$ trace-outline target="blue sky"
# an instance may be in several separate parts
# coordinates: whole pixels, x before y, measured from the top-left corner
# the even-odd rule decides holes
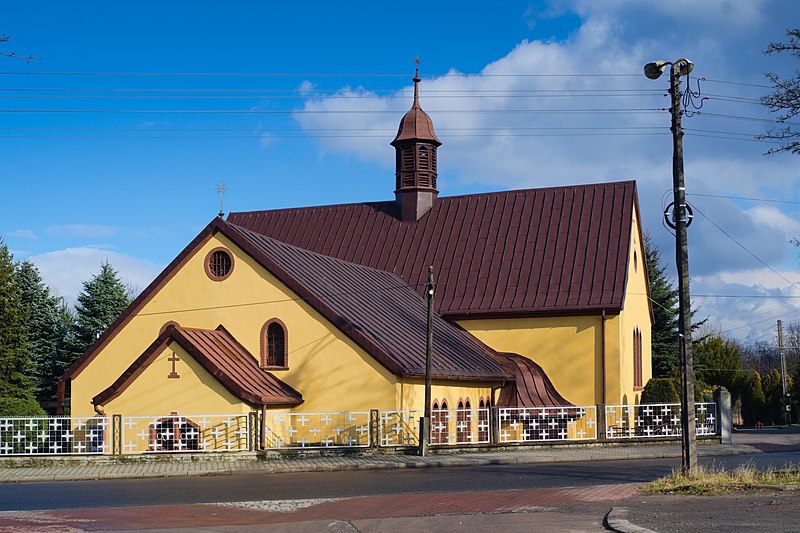
[[[692,58],[704,101],[700,113],[685,119],[686,183],[697,216],[689,235],[694,300],[718,331],[743,340],[773,340],[775,320],[800,321],[798,274],[798,252],[787,240],[800,234],[800,157],[787,155],[763,156],[769,145],[748,140],[770,127],[768,113],[755,101],[766,92],[764,71],[790,75],[799,65],[793,57],[765,56],[760,52],[800,19],[800,4],[786,0],[673,0],[576,0],[560,2],[433,2],[428,4],[245,2],[19,2],[6,6],[0,32],[12,37],[0,50],[42,58],[28,63],[0,56],[0,155],[4,209],[0,233],[18,259],[32,259],[54,289],[71,301],[85,281],[107,258],[127,282],[141,290],[218,212],[217,181],[226,183],[225,212],[391,199],[394,181],[391,140],[400,118],[409,105],[414,56],[422,57],[422,105],[432,117],[441,141],[439,186],[442,195],[543,186],[637,179],[643,218],[667,261],[672,257],[672,237],[661,225],[661,213],[671,185],[671,144],[665,80],[649,81],[641,74],[642,64],[655,59]]]

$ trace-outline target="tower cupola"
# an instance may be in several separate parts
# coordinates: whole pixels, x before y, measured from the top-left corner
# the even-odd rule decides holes
[[[418,220],[431,209],[438,195],[436,187],[437,175],[437,148],[442,144],[435,134],[432,121],[428,114],[423,111],[419,103],[419,77],[417,64],[414,79],[414,97],[411,109],[405,114],[400,123],[396,137],[390,144],[396,148],[396,201],[401,219],[405,221]]]

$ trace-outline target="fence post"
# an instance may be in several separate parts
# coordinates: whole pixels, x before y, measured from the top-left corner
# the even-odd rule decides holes
[[[732,444],[732,420],[731,395],[725,387],[721,387],[714,392],[714,400],[717,410],[717,421],[718,425],[717,430],[723,444]]]
[[[118,414],[112,414],[112,455],[122,455],[122,442],[123,438],[122,431],[122,415]]]
[[[489,413],[488,421],[489,425],[490,439],[491,444],[495,445],[499,445],[499,435],[500,431],[499,424],[499,418],[498,413],[499,407],[495,406],[488,407]],[[495,419],[497,422],[497,427],[495,424]]]
[[[380,421],[378,409],[370,409],[370,448],[376,448],[380,446],[379,439],[379,421]]]
[[[251,411],[248,415],[248,451],[257,451],[258,447],[259,435],[259,428],[258,411]]]
[[[607,425],[606,415],[605,404],[596,404],[596,424],[597,430],[596,441],[607,441],[606,431]]]

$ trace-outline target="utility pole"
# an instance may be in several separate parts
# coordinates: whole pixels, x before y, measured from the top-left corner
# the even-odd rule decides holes
[[[645,66],[645,75],[651,79],[658,79],[668,65],[670,66],[671,128],[673,140],[673,189],[674,193],[672,219],[665,213],[669,225],[675,229],[676,245],[676,262],[678,274],[679,304],[679,320],[678,327],[681,362],[682,384],[681,401],[682,455],[682,473],[687,474],[697,473],[696,423],[694,389],[693,354],[691,338],[691,322],[688,257],[687,227],[690,222],[689,211],[686,204],[684,179],[682,115],[681,103],[680,76],[689,74],[694,66],[689,60],[681,58],[674,62],[656,61]]]
[[[419,449],[419,455],[423,457],[427,455],[430,442],[431,405],[432,401],[431,382],[432,351],[433,337],[433,311],[435,290],[434,277],[434,267],[430,265],[428,280],[426,287],[427,309],[427,328],[426,351],[425,384],[424,415],[420,422]]]
[[[785,423],[787,426],[791,424],[791,418],[790,405],[788,401],[787,388],[787,372],[784,348],[783,337],[782,320],[777,320],[778,336],[778,344],[781,368],[782,386],[782,401],[784,412]]]

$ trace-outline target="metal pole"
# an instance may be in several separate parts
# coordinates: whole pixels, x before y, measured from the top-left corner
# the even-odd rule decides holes
[[[435,290],[434,281],[434,268],[430,265],[428,280],[426,287],[427,309],[427,328],[426,351],[424,413],[420,426],[420,443],[419,454],[426,457],[430,441],[431,403],[432,403],[431,380],[431,372],[433,333],[433,311]]]
[[[680,75],[674,63],[670,66],[670,85],[673,144],[673,176],[676,236],[676,262],[678,273],[679,295],[679,322],[678,326],[681,357],[682,380],[681,411],[682,443],[682,473],[695,473],[697,469],[696,430],[694,387],[693,356],[691,337],[691,320],[688,264],[687,219],[684,178],[683,148],[682,141],[683,134],[681,122],[682,118],[680,83]]]
[[[782,402],[784,413],[785,425],[791,425],[791,414],[787,394],[787,372],[783,341],[782,320],[777,320],[778,336],[778,344],[781,368],[782,384]]]

